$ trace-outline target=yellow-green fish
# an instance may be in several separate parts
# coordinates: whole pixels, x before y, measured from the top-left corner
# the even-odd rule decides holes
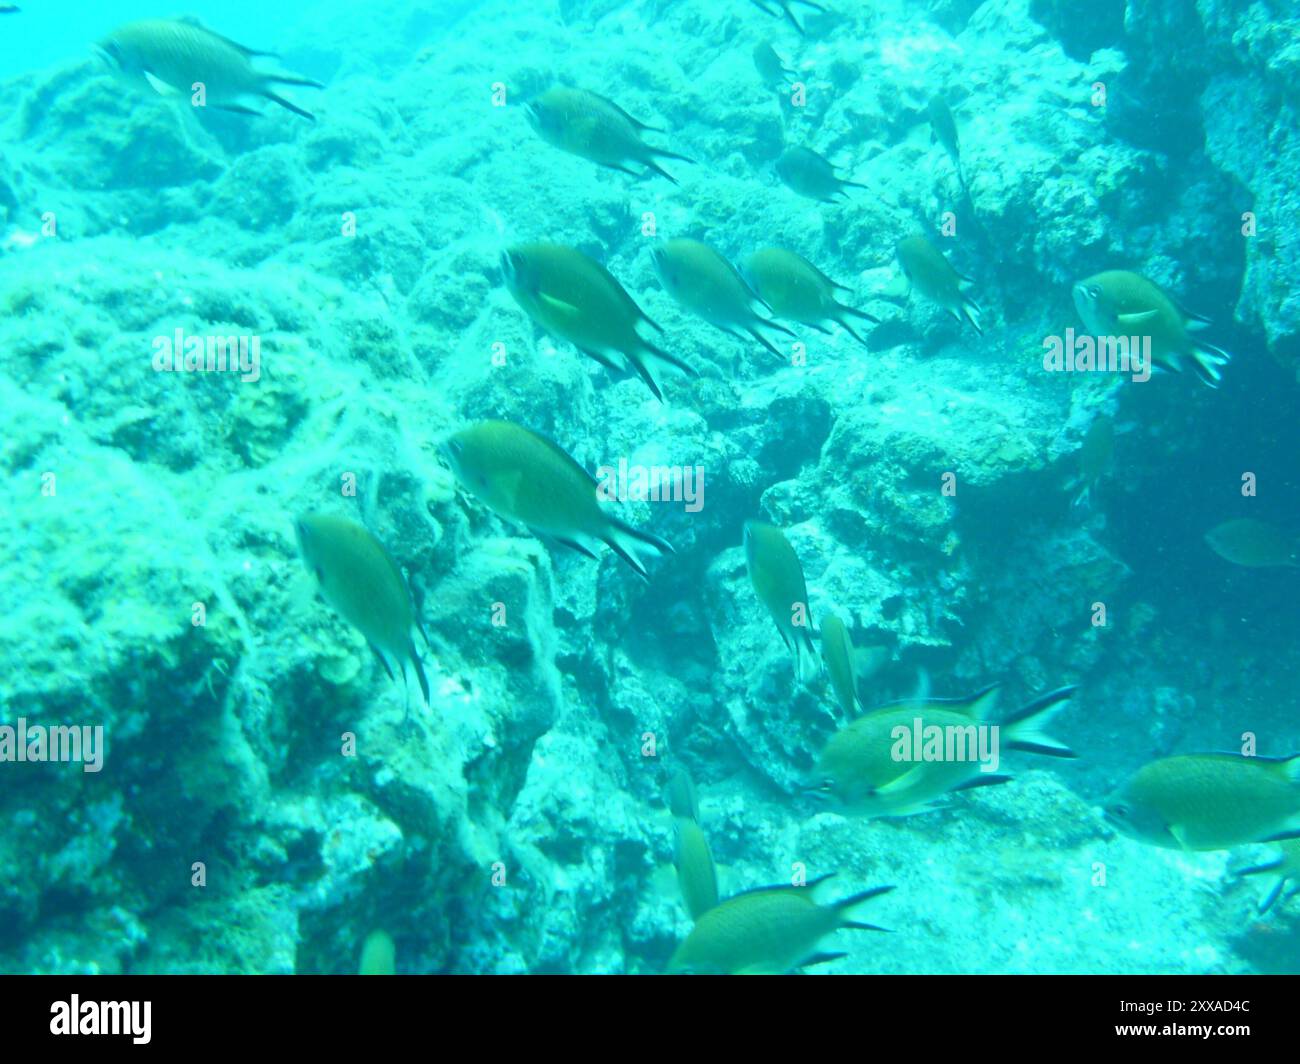
[[[806,584],[802,567],[794,550],[782,530],[770,524],[752,520],[745,523],[744,534],[748,573],[758,599],[768,610],[786,647],[793,654],[796,678],[802,680],[804,652],[812,662],[816,657],[811,635]]]
[[[518,245],[505,251],[501,263],[506,285],[518,305],[547,332],[568,342],[605,367],[618,372],[630,366],[661,401],[662,391],[652,369],[652,362],[667,362],[693,377],[699,374],[683,361],[657,347],[638,333],[637,326],[643,321],[659,332],[662,328],[648,317],[604,266],[574,248],[545,243]],[[627,366],[618,365],[614,356],[621,356]]]
[[[783,83],[788,79],[792,79],[795,75],[786,66],[784,62],[768,41],[764,40],[758,43],[753,50],[752,56],[755,67],[763,79],[767,82],[769,87]]]
[[[1240,566],[1256,568],[1277,567],[1300,567],[1300,539],[1267,522],[1246,518],[1226,521],[1205,534],[1205,541],[1222,558]]]
[[[697,790],[693,780],[685,769],[677,768],[671,776],[665,790],[665,794],[670,811],[674,817],[682,817],[699,820],[699,806]]]
[[[628,164],[634,161],[677,184],[676,179],[657,164],[656,156],[694,162],[685,156],[646,144],[642,139],[642,132],[664,132],[634,118],[612,101],[588,90],[558,86],[548,90],[525,106],[525,114],[531,126],[545,141],[555,147],[606,167],[639,176]]]
[[[841,727],[825,744],[815,770],[818,783],[813,792],[833,801],[846,812],[869,817],[907,815],[928,810],[936,800],[952,792],[1008,782],[1011,776],[993,774],[1002,750],[1014,750],[1060,757],[1075,757],[1071,750],[1046,734],[1044,727],[1076,688],[1067,686],[1042,696],[1000,722],[988,719],[999,689],[993,686],[966,699],[911,699],[879,707]]]
[[[1300,755],[1277,759],[1226,753],[1175,755],[1146,764],[1104,804],[1107,821],[1125,834],[1157,846],[1190,850],[1216,850],[1300,833]]]
[[[1080,506],[1087,502],[1092,492],[1110,465],[1114,447],[1114,429],[1112,419],[1102,414],[1095,417],[1086,434],[1079,451],[1079,473],[1074,485],[1076,492],[1072,501],[1072,506]]]
[[[785,18],[802,37],[806,31],[796,18],[792,10],[793,5],[797,3],[821,13],[827,13],[828,9],[814,0],[751,0],[754,4],[767,14]],[[778,10],[774,10],[769,4],[775,4]]]
[[[1277,878],[1270,892],[1260,905],[1260,914],[1267,913],[1275,904],[1300,894],[1300,839],[1288,839],[1277,844],[1281,854],[1278,859],[1270,863],[1246,868],[1236,874],[1243,876],[1275,872]],[[1287,891],[1288,884],[1298,884]]]
[[[718,891],[716,870],[708,840],[695,818],[678,816],[674,818],[675,842],[674,863],[684,904],[693,920],[697,920],[706,912],[718,904]]]
[[[814,887],[830,878],[831,873],[811,881],[805,886],[779,886],[759,888],[733,896],[703,914],[669,960],[668,973],[713,974],[784,974],[800,967],[835,960],[847,954],[818,951],[821,939],[842,928],[877,931],[886,929],[850,919],[850,910],[866,901],[895,889],[891,885],[875,888],[820,906],[813,897]]]
[[[927,115],[932,131],[932,140],[937,140],[951,159],[963,190],[966,186],[960,162],[960,151],[956,124],[950,108],[942,96],[933,96],[927,106]]]
[[[768,327],[791,336],[796,335],[784,326],[760,316],[754,309],[754,304],[762,302],[731,263],[714,249],[698,241],[687,239],[673,239],[653,248],[652,257],[665,288],[679,303],[711,324],[738,338],[741,328],[779,358],[784,357],[758,330],[758,326]]]
[[[644,579],[649,580],[645,557],[673,553],[673,547],[661,538],[633,528],[601,507],[596,481],[573,458],[553,442],[519,425],[503,421],[482,421],[452,435],[441,449],[461,485],[503,518],[523,525],[539,537],[554,540],[593,559],[596,545],[604,542]]]
[[[879,318],[838,302],[835,297],[836,290],[851,291],[848,287],[833,281],[797,253],[770,246],[754,252],[744,264],[744,274],[755,292],[776,316],[796,321],[828,334],[823,322],[835,321],[860,343],[867,346],[864,338],[849,324],[848,317],[852,316],[878,324]]]
[[[1221,378],[1220,368],[1230,361],[1231,355],[1220,348],[1193,336],[1192,332],[1209,324],[1208,320],[1185,310],[1153,282],[1132,271],[1112,270],[1096,274],[1074,285],[1072,295],[1076,309],[1092,335],[1099,337],[1141,337],[1150,339],[1152,363],[1179,373],[1188,361],[1205,385],[1216,388]]]
[[[413,666],[426,703],[430,703],[430,690],[424,667],[410,634],[417,628],[427,643],[405,579],[395,560],[368,529],[346,518],[320,514],[306,514],[295,519],[297,538],[306,567],[314,574],[326,601],[364,636],[390,677],[394,676],[391,663],[396,663],[405,677],[407,662]]]
[[[395,945],[390,935],[382,930],[375,930],[368,935],[363,945],[358,975],[395,975]]]
[[[799,195],[823,202],[833,202],[837,196],[846,196],[845,187],[866,188],[870,186],[838,177],[831,163],[821,155],[805,147],[798,146],[787,149],[778,159],[775,164],[776,173],[784,184]]]
[[[243,114],[259,114],[240,101],[263,97],[298,115],[314,121],[314,115],[273,91],[272,86],[279,84],[324,88],[321,83],[297,76],[259,70],[250,61],[256,57],[274,54],[252,50],[193,22],[178,20],[143,20],[122,26],[96,45],[99,52],[121,76],[141,87],[148,87],[162,96],[190,100],[198,83],[203,86],[207,106]]]
[[[959,322],[967,322],[982,336],[982,330],[979,322],[980,306],[962,288],[963,282],[969,283],[970,279],[958,273],[939,249],[926,236],[914,235],[899,242],[896,249],[897,258],[908,282],[924,296],[946,310]]]

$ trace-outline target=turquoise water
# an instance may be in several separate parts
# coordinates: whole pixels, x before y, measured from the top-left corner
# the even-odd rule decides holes
[[[1294,176],[1300,163],[1300,21],[1281,3],[1013,1],[794,5],[795,23],[750,1],[196,5],[188,22],[138,3],[27,3],[0,18],[0,420],[6,493],[0,654],[0,972],[652,973],[680,969],[852,973],[1271,972],[1300,970],[1300,771],[1297,702],[1300,308]],[[1100,370],[1050,360],[1096,336],[1131,336],[1138,361]],[[976,746],[923,749],[926,727],[960,729]]]

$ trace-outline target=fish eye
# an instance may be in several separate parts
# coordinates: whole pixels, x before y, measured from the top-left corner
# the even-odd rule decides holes
[[[1129,807],[1122,803],[1115,803],[1107,808],[1107,812],[1113,816],[1122,819],[1127,819],[1131,811]]]
[[[1095,284],[1087,287],[1086,292],[1089,298],[1095,300],[1099,298],[1101,294],[1100,286]]]

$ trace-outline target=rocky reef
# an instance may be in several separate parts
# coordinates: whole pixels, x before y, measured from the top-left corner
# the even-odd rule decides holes
[[[810,19],[805,39],[749,2],[511,4],[490,0],[432,20],[422,4],[392,3],[394,36],[346,5],[277,45],[287,65],[325,80],[312,125],[289,114],[188,116],[126,94],[88,55],[0,83],[0,380],[9,534],[0,538],[3,721],[103,724],[108,753],[98,774],[73,765],[3,765],[0,777],[0,972],[355,972],[362,940],[378,927],[395,938],[399,972],[657,972],[690,925],[665,869],[673,848],[661,791],[671,764],[694,775],[725,892],[835,870],[838,890],[897,884],[872,917],[895,931],[888,945],[843,933],[831,972],[1300,971],[1300,907],[1257,918],[1258,886],[1231,873],[1267,853],[1162,852],[1114,834],[1095,805],[1128,771],[1162,752],[1232,746],[1249,730],[1271,754],[1296,749],[1294,598],[1282,583],[1216,559],[1199,538],[1234,505],[1244,469],[1295,510],[1296,376],[1300,370],[1298,20],[1264,0],[1143,0],[1086,6],[1061,0],[854,4]],[[858,821],[824,810],[804,793],[816,753],[838,721],[823,677],[796,685],[790,656],[748,583],[740,528],[752,516],[784,527],[806,573],[812,617],[838,609],[858,642],[889,651],[870,693],[962,695],[1000,680],[1004,710],[1065,682],[1080,688],[1052,728],[1082,755],[1070,765],[1020,757],[1012,784],[956,796],[945,810],[897,820]],[[645,585],[609,551],[596,562],[543,544],[460,493],[437,448],[466,419],[513,419],[555,439],[589,469],[619,461],[703,468],[704,507],[628,502],[625,517],[675,546]],[[844,300],[881,318],[864,348],[843,330],[802,335],[807,361],[780,367],[762,348],[693,320],[659,285],[650,255],[656,236],[704,239],[734,261],[767,244],[794,248],[851,291]],[[1075,324],[1070,285],[1110,267],[1139,269],[1218,322],[1216,336],[1237,355],[1218,392],[1172,373],[1143,384],[1043,372],[1043,339]],[[502,287],[497,259],[508,242],[569,243],[601,260],[664,330],[662,344],[702,373],[666,379],[666,403],[538,332]],[[427,631],[432,705],[374,664],[362,637],[304,589],[292,518],[315,508],[363,516],[407,573]],[[558,80],[605,91],[695,163],[672,164],[680,185],[608,172],[550,147],[528,129],[520,104]],[[985,308],[982,336],[893,285],[895,242],[946,222],[957,228],[947,247]],[[157,372],[152,341],[175,332],[260,338],[259,375]],[[789,143],[811,146],[868,187],[828,205],[797,197],[771,165]],[[1069,506],[1081,438],[1099,411],[1118,423],[1115,466],[1087,508]],[[792,108],[755,73],[750,52],[769,38],[807,88],[806,105]],[[931,94],[945,93],[959,123],[967,197],[924,116]]]

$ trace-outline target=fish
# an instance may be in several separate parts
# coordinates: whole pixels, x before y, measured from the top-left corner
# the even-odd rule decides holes
[[[133,22],[120,27],[96,45],[98,52],[120,76],[139,87],[149,89],[166,98],[189,99],[197,82],[204,86],[208,107],[257,117],[260,113],[240,101],[251,98],[265,98],[306,119],[315,121],[315,115],[273,91],[274,84],[323,88],[323,83],[291,74],[258,70],[250,60],[259,57],[274,57],[274,53],[253,50],[192,21],[159,19]]]
[[[1102,413],[1094,418],[1085,435],[1078,453],[1079,467],[1078,477],[1071,483],[1075,490],[1072,506],[1081,506],[1087,502],[1096,486],[1110,465],[1114,447],[1114,428],[1112,419]]]
[[[846,196],[845,187],[869,188],[864,184],[839,178],[830,162],[819,154],[805,147],[799,146],[787,149],[775,162],[776,173],[784,184],[799,195],[823,202],[833,202],[837,196]]]
[[[782,530],[768,523],[751,520],[744,524],[744,539],[749,577],[759,600],[768,610],[784,643],[793,656],[796,680],[802,680],[804,654],[815,661],[816,655],[811,636],[806,583],[799,559]]]
[[[779,350],[757,330],[760,325],[790,336],[796,335],[785,326],[760,316],[752,305],[762,302],[731,263],[714,249],[698,241],[687,239],[668,240],[653,249],[652,256],[660,277],[667,291],[683,306],[711,324],[740,339],[737,329],[742,329],[778,358],[785,360]]]
[[[1150,339],[1152,363],[1178,373],[1188,363],[1202,382],[1210,387],[1217,387],[1222,378],[1221,368],[1229,363],[1232,356],[1221,348],[1191,335],[1210,324],[1209,320],[1183,308],[1153,282],[1133,271],[1111,270],[1093,275],[1073,285],[1071,298],[1080,317],[1094,337],[1138,336]]]
[[[302,558],[328,604],[363,635],[390,678],[394,678],[392,662],[398,665],[405,680],[407,662],[413,666],[426,704],[431,704],[429,683],[411,634],[416,629],[428,644],[406,580],[393,557],[367,528],[349,519],[325,514],[303,514],[296,518],[295,529]]]
[[[1217,555],[1239,566],[1255,568],[1281,567],[1300,568],[1300,538],[1266,522],[1248,518],[1227,521],[1205,533],[1205,541]]]
[[[952,113],[943,97],[937,95],[931,98],[927,106],[927,116],[932,132],[932,139],[939,142],[951,160],[957,173],[961,187],[965,191],[966,185],[960,161],[960,152],[957,127]]]
[[[634,118],[610,99],[585,89],[555,86],[526,104],[524,109],[527,120],[536,133],[548,144],[602,166],[636,176],[643,176],[627,164],[638,163],[675,184],[680,183],[655,161],[657,157],[674,159],[690,163],[695,161],[686,156],[647,144],[642,138],[642,132],[664,132]]]
[[[994,685],[964,699],[908,699],[878,707],[840,728],[827,740],[817,760],[814,785],[809,793],[827,800],[848,814],[870,817],[911,815],[936,808],[936,800],[957,791],[1009,782],[1012,777],[983,771],[979,760],[974,756],[911,760],[896,756],[901,729],[911,736],[919,719],[921,729],[940,728],[943,735],[965,739],[968,756],[973,749],[978,725],[997,724],[999,748],[1065,758],[1076,757],[1072,749],[1048,735],[1045,727],[1076,689],[1071,685],[1046,693],[999,722],[988,719],[999,690]]]
[[[671,776],[665,789],[665,795],[670,811],[674,817],[684,817],[699,820],[699,806],[697,790],[693,780],[685,769],[678,768]]]
[[[835,321],[863,346],[868,346],[865,340],[848,322],[850,315],[876,324],[881,320],[872,315],[838,302],[835,297],[836,290],[851,291],[848,287],[831,280],[811,263],[794,252],[768,246],[751,254],[743,266],[743,273],[756,294],[776,315],[810,326],[825,334],[829,332],[822,323],[828,321]]]
[[[1281,854],[1275,861],[1242,869],[1236,874],[1241,877],[1266,873],[1276,873],[1277,878],[1269,893],[1261,903],[1259,909],[1261,915],[1266,913],[1278,903],[1300,894],[1300,839],[1289,839],[1276,844]],[[1288,884],[1297,884],[1287,890]]]
[[[666,971],[673,974],[784,974],[805,966],[842,958],[846,953],[819,952],[820,940],[840,929],[883,931],[887,929],[851,919],[851,910],[865,902],[894,890],[893,886],[879,886],[821,906],[814,898],[814,889],[835,874],[829,873],[800,886],[769,886],[746,891],[731,897],[704,913],[670,958]]]
[[[823,617],[820,628],[823,661],[839,706],[848,717],[856,716],[859,710],[857,687],[856,653],[848,629],[837,615],[830,613]]]
[[[17,5],[6,4],[4,5],[0,5],[0,14],[17,13],[21,10]]]
[[[1125,835],[1160,847],[1188,850],[1216,850],[1300,835],[1300,754],[1285,758],[1247,757],[1236,753],[1181,754],[1158,759],[1143,766],[1104,802],[1106,820]]]
[[[663,328],[649,318],[605,267],[577,249],[549,243],[515,245],[504,252],[500,261],[506,286],[516,303],[547,333],[571,343],[581,352],[616,373],[631,367],[659,401],[664,397],[654,369],[656,363],[669,363],[691,378],[699,375],[688,363],[656,346],[636,330],[642,321],[661,333]],[[615,361],[615,356],[623,358],[624,366]]]
[[[794,73],[786,66],[784,61],[774,49],[769,41],[764,40],[759,42],[754,48],[752,54],[753,63],[759,74],[769,85],[781,84],[794,77]]]
[[[604,542],[644,580],[650,581],[646,558],[674,553],[671,545],[660,537],[636,529],[616,517],[600,505],[597,482],[570,455],[549,439],[511,422],[492,420],[479,422],[457,432],[444,442],[440,450],[462,487],[502,518],[522,525],[543,540],[555,541],[595,560],[594,546]]]
[[[385,930],[375,930],[368,935],[363,945],[358,974],[363,975],[395,975],[395,945],[392,938]]]
[[[896,248],[897,257],[907,281],[925,297],[938,304],[950,313],[956,321],[969,323],[979,336],[983,334],[978,317],[982,312],[975,300],[961,288],[963,283],[971,280],[955,270],[941,251],[926,236],[914,235],[899,242]]]
[[[799,3],[808,8],[821,13],[828,13],[828,9],[814,0],[751,0],[754,4],[767,14],[782,17],[789,21],[800,37],[806,35],[805,29],[798,21],[792,10],[794,3]],[[773,10],[769,3],[775,4],[778,10]]]
[[[718,889],[716,868],[707,838],[695,818],[678,816],[674,820],[675,841],[674,860],[683,901],[692,920],[698,921],[701,916],[718,904]]]

